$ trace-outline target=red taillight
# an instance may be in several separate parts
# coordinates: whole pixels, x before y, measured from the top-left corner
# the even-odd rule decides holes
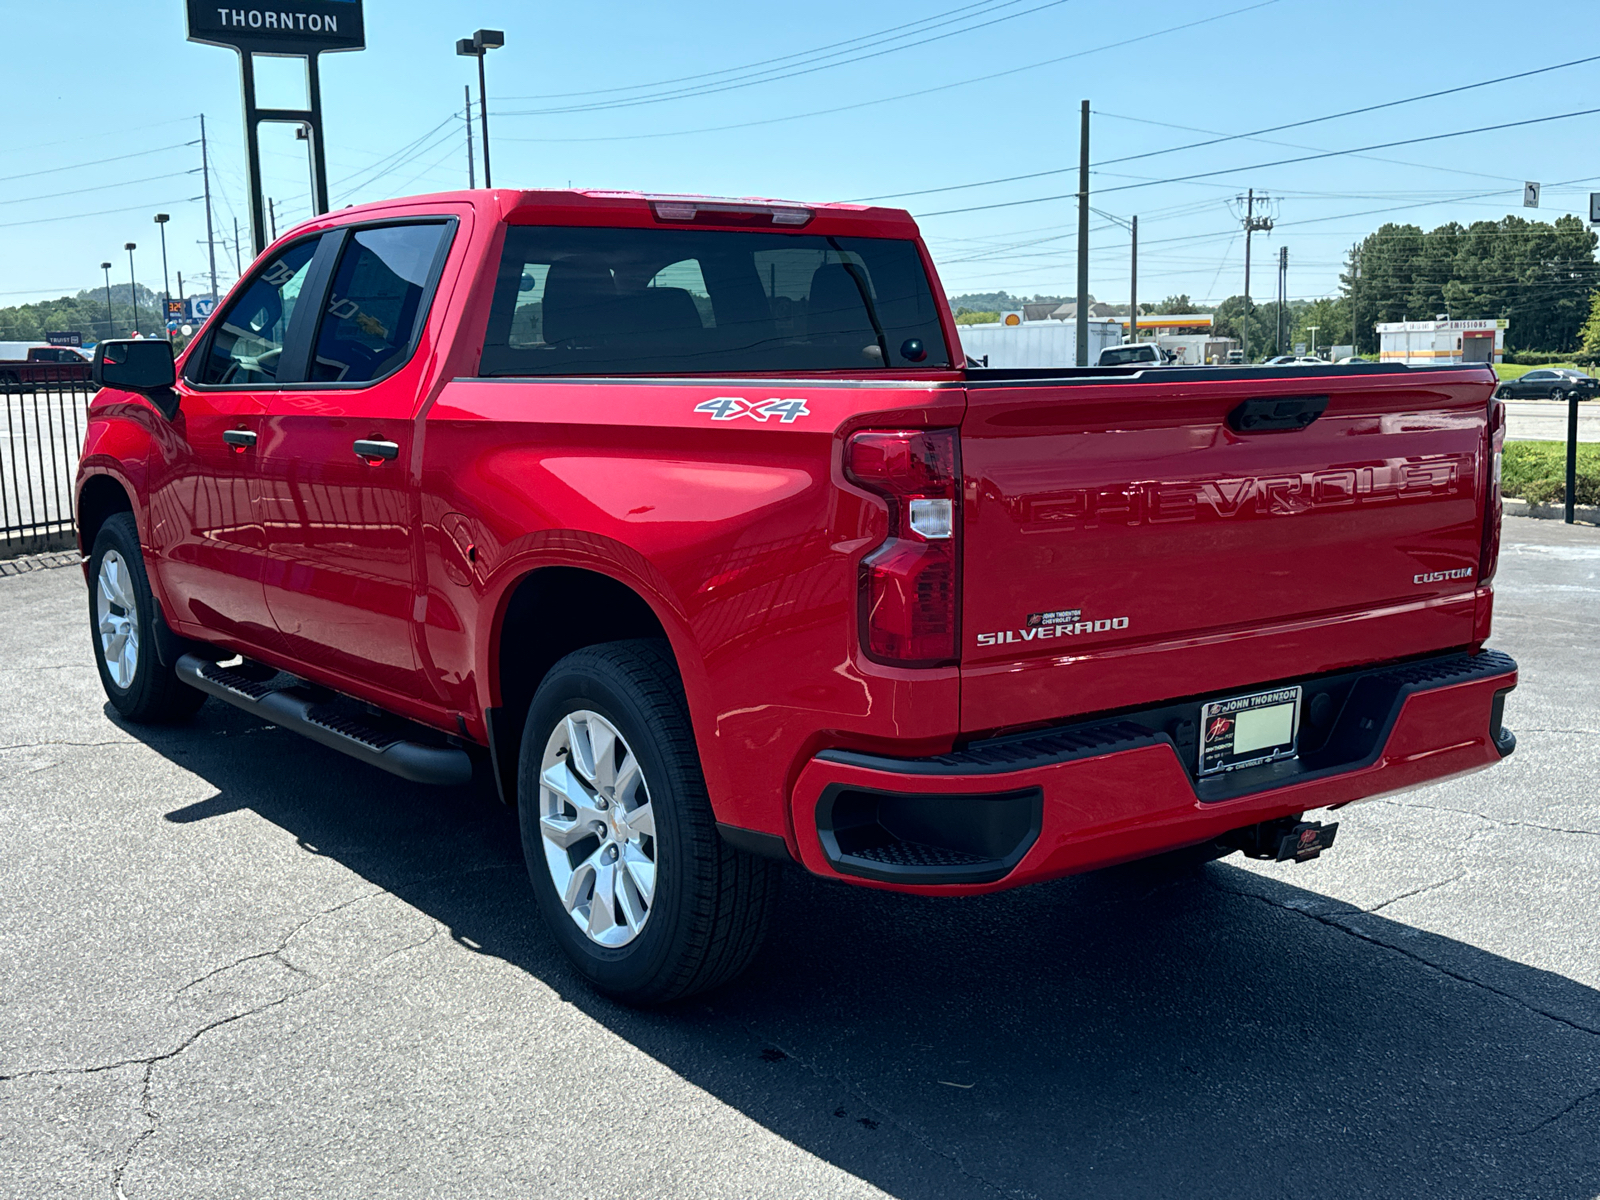
[[[886,541],[864,558],[861,570],[861,638],[864,651],[875,660],[902,666],[943,666],[958,659],[959,529],[957,434],[956,430],[862,431],[849,438],[844,451],[844,473],[851,482],[888,500],[889,527]]]
[[[1503,449],[1507,430],[1505,401],[1494,399],[1489,402],[1488,425],[1488,453],[1485,468],[1485,511],[1477,582],[1481,586],[1489,583],[1496,573],[1501,536],[1503,507],[1501,493],[1501,480]]]

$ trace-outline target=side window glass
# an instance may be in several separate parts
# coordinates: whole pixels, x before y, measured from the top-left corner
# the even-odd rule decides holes
[[[403,363],[422,316],[423,295],[440,242],[449,227],[441,223],[363,228],[352,233],[341,255],[316,338],[310,379],[321,382],[367,382],[387,374]]]
[[[543,345],[543,306],[545,285],[550,269],[549,263],[525,263],[518,281],[518,290],[514,305],[508,344],[514,348],[524,349]]]
[[[195,382],[204,384],[270,384],[277,381],[278,363],[293,310],[305,280],[319,238],[312,238],[286,248],[257,274],[243,293],[222,313]]]

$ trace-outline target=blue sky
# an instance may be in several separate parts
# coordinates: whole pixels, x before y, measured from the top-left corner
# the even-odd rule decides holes
[[[1600,114],[1287,165],[1275,161],[1596,108],[1600,61],[1445,97],[1178,153],[1150,153],[1597,55],[1591,7],[1574,2],[1452,4],[1223,0],[1131,6],[1072,0],[1019,0],[731,5],[454,3],[366,0],[367,51],[324,56],[322,79],[334,204],[465,186],[462,84],[476,83],[473,61],[454,55],[454,40],[479,27],[503,28],[507,44],[488,58],[493,165],[499,186],[620,188],[837,200],[890,196],[1076,166],[1079,100],[1093,103],[1094,207],[1118,218],[1141,215],[1140,299],[1182,292],[1212,304],[1243,289],[1243,241],[1231,200],[1250,186],[1269,193],[1277,228],[1254,239],[1253,295],[1270,297],[1278,245],[1289,247],[1291,296],[1331,294],[1344,250],[1386,219],[1432,225],[1520,214],[1523,180],[1545,185],[1538,217],[1587,212],[1589,190],[1600,190]],[[159,287],[160,259],[152,213],[167,210],[170,266],[192,280],[206,270],[198,164],[196,113],[208,115],[219,234],[246,220],[237,60],[231,51],[186,42],[182,2],[4,2],[0,23],[8,50],[0,100],[0,306],[96,286],[105,259],[126,279],[125,241],[137,241],[139,282]],[[949,292],[1069,293],[1075,289],[1075,207],[1071,172],[883,200],[918,214]],[[289,129],[267,127],[264,175],[284,227],[309,212],[304,154]],[[1102,300],[1127,300],[1127,233],[1095,215],[1090,290]],[[232,251],[218,258],[223,286],[233,279]]]

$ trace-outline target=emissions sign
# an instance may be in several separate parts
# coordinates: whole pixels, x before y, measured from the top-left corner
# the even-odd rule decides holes
[[[364,20],[361,0],[280,0],[271,4],[253,0],[218,3],[213,0],[188,0],[188,40],[238,49],[245,52],[312,55],[324,51],[364,50]]]

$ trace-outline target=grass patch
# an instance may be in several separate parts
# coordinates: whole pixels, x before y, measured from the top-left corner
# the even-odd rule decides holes
[[[1504,364],[1495,364],[1494,368],[1500,380],[1504,381],[1517,379],[1531,371],[1538,370],[1546,370],[1560,368],[1586,370],[1573,362],[1560,362],[1538,365]]]
[[[1505,444],[1502,468],[1502,492],[1505,496],[1522,498],[1532,503],[1565,503],[1566,444],[1560,442],[1511,441]],[[1580,504],[1600,504],[1600,444],[1590,443],[1578,446],[1576,502]]]

